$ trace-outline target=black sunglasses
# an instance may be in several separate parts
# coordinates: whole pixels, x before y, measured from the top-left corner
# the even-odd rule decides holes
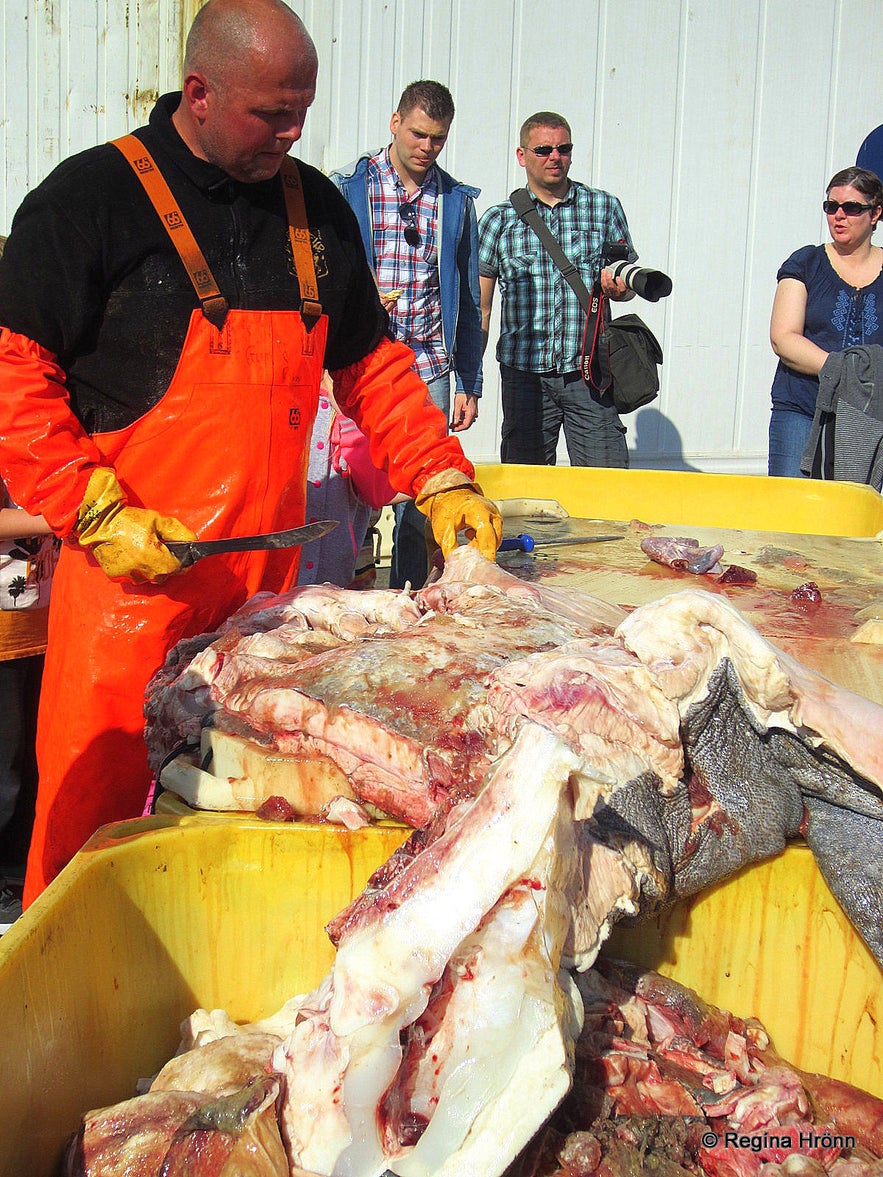
[[[401,218],[405,223],[404,236],[406,243],[412,247],[416,247],[421,243],[421,238],[419,230],[417,226],[417,212],[415,206],[411,203],[403,203],[398,206],[398,211]]]
[[[569,142],[556,145],[542,145],[535,147],[528,147],[527,150],[529,150],[539,157],[549,157],[554,151],[558,151],[559,154],[563,156],[571,154],[573,149],[573,143]]]
[[[827,198],[822,204],[823,211],[828,215],[835,215],[839,209],[842,209],[845,215],[851,217],[860,215],[863,212],[870,211],[876,206],[872,204],[863,204],[856,201],[852,201],[838,202]]]

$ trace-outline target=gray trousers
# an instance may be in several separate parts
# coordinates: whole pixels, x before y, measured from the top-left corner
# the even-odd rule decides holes
[[[579,371],[561,374],[527,372],[501,364],[503,414],[501,448],[501,462],[537,465],[555,465],[558,442],[562,427],[571,466],[627,468],[629,464],[626,431],[609,395],[601,395],[586,385]]]

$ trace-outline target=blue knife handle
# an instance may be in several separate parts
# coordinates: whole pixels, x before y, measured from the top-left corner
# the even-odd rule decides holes
[[[529,553],[534,549],[535,543],[532,537],[527,534],[520,534],[517,536],[503,539],[499,547],[498,551],[519,551]]]

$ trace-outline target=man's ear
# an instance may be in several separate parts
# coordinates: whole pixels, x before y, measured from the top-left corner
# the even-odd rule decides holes
[[[209,88],[204,76],[197,73],[190,73],[184,79],[182,88],[183,92],[183,97],[194,117],[201,119],[205,117],[209,92]]]
[[[401,123],[401,117],[398,111],[397,111],[392,114],[390,121],[390,132],[394,137]]]
[[[516,150],[516,157],[521,167],[525,167],[525,152],[523,147],[519,146]]]

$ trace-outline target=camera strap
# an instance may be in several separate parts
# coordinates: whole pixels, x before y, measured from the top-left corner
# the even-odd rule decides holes
[[[602,337],[605,319],[604,297],[599,279],[594,285],[584,331],[582,362],[582,373],[584,381],[599,392],[604,393],[611,387],[612,375],[609,362],[609,350],[605,341]]]
[[[590,309],[591,297],[576,267],[568,258],[537,210],[535,202],[527,187],[517,189],[510,194],[509,200],[521,220],[531,228],[577,296],[584,311],[588,314]]]
[[[587,316],[584,333],[581,369],[584,381],[601,392],[607,391],[611,382],[609,363],[604,363],[600,338],[604,320],[604,297],[598,280],[590,294],[576,267],[567,256],[539,213],[533,197],[527,188],[523,187],[511,192],[509,199],[519,218],[531,228],[565,279],[573,290]]]

